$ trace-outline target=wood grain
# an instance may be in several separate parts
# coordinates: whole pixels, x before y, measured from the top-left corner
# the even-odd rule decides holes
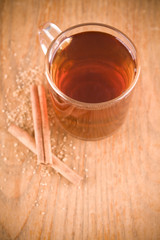
[[[73,239],[79,240],[83,239],[132,240],[160,240],[160,103],[160,64],[160,1],[156,0],[130,0],[106,0],[81,0],[77,1],[71,0],[31,0],[27,1],[23,0],[1,0],[0,5],[0,124],[0,239],[5,240],[25,240],[50,239],[59,240],[64,239],[68,240]],[[84,177],[83,183],[78,187],[72,185],[53,171],[49,171],[44,168],[37,167],[35,159],[27,149],[19,143],[7,132],[9,111],[13,110],[16,106],[16,101],[12,94],[18,87],[16,80],[21,68],[25,78],[26,72],[38,66],[38,71],[44,73],[44,57],[39,45],[37,34],[38,26],[47,21],[51,21],[59,26],[62,30],[72,25],[84,22],[99,22],[111,25],[126,33],[133,41],[138,48],[141,64],[141,74],[126,121],[120,130],[112,136],[104,140],[95,142],[85,142],[74,138],[68,135],[53,121],[52,132],[54,136],[52,144],[54,153],[61,158],[66,157],[66,164]],[[40,81],[46,82],[42,74]],[[65,156],[60,151],[65,148]],[[28,127],[29,132],[33,129]],[[11,94],[7,96],[8,90]]]

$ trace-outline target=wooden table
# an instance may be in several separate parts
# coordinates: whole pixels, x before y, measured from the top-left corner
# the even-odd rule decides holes
[[[0,131],[0,240],[13,239],[25,240],[50,239],[58,240],[65,239],[90,239],[153,240],[160,240],[160,99],[159,95],[160,89],[160,1],[156,0],[145,1],[141,0],[112,0],[81,0],[77,1],[71,0],[28,0],[0,0],[0,7]],[[65,133],[53,122],[52,132],[53,136],[52,141],[53,152],[71,168],[85,178],[78,188],[71,184],[65,179],[53,171],[44,167],[40,168],[36,167],[36,157],[30,152],[12,136],[8,133],[7,128],[10,122],[14,121],[22,127],[26,127],[33,134],[31,119],[25,115],[23,105],[28,115],[30,103],[25,101],[24,95],[28,93],[27,88],[31,82],[35,80],[46,81],[43,75],[44,67],[44,56],[40,48],[37,34],[38,26],[47,21],[54,22],[63,30],[72,25],[87,22],[99,22],[111,25],[126,33],[136,45],[141,59],[141,74],[139,80],[126,121],[120,130],[112,136],[102,141],[88,142],[75,139]],[[24,87],[26,88],[23,96]]]

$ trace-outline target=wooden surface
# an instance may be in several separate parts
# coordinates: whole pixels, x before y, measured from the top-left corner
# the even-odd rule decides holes
[[[12,239],[23,240],[52,239],[56,240],[85,239],[92,240],[96,239],[141,240],[160,240],[160,99],[159,95],[160,89],[160,1],[152,0],[112,0],[58,0],[31,0],[27,1],[21,0],[0,0],[0,123],[0,240]],[[7,125],[14,120],[21,126],[26,128],[33,134],[32,124],[30,125],[32,119],[21,113],[23,103],[27,115],[30,110],[26,105],[31,103],[24,101],[27,88],[34,78],[42,81],[46,81],[43,75],[44,67],[44,56],[40,48],[37,35],[38,26],[47,21],[52,21],[63,30],[72,25],[87,22],[99,22],[111,25],[126,33],[134,42],[138,48],[141,61],[141,74],[139,80],[126,121],[122,128],[111,137],[101,141],[93,142],[84,142],[67,135],[52,121],[52,147],[55,154],[84,178],[80,186],[76,187],[50,169],[36,167],[36,157],[7,132]],[[22,88],[25,82],[25,94],[21,91],[16,89]],[[20,114],[16,113],[20,108]]]

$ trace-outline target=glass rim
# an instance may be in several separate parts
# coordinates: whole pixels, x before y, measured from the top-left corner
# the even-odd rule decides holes
[[[92,109],[90,110],[98,109],[106,107],[106,105],[109,105],[119,101],[123,99],[131,93],[135,86],[138,80],[140,72],[139,58],[136,46],[134,44],[130,38],[125,34],[116,28],[112,26],[101,23],[81,23],[83,24],[78,24],[70,27],[60,33],[51,43],[48,49],[47,50],[45,66],[45,73],[48,81],[52,89],[62,98],[69,103],[71,103],[79,107],[86,109]],[[56,85],[52,79],[52,77],[49,71],[49,54],[52,48],[52,47],[58,38],[66,33],[71,31],[77,28],[84,27],[86,26],[95,26],[104,27],[105,29],[109,29],[117,33],[124,38],[130,43],[133,48],[135,52],[135,56],[136,70],[133,80],[127,89],[118,96],[117,97],[110,100],[104,102],[94,103],[89,103],[76,100],[70,97],[61,91]],[[117,39],[120,40],[122,44],[124,43],[121,39]],[[124,44],[126,48],[128,47]],[[131,50],[130,55],[132,51]]]

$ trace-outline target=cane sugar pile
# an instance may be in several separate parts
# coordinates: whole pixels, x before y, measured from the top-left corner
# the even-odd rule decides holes
[[[33,131],[33,125],[31,108],[30,93],[30,86],[33,84],[40,84],[45,81],[44,80],[44,74],[41,72],[40,67],[36,66],[34,68],[23,71],[22,72],[21,68],[18,69],[15,81],[16,82],[16,86],[14,91],[10,88],[7,89],[5,96],[5,109],[3,109],[3,113],[5,111],[7,118],[6,117],[7,127],[13,122],[20,127],[29,131]],[[51,112],[52,108],[48,107],[50,108],[49,112]],[[51,115],[52,116],[54,115],[53,110]],[[50,101],[48,101],[49,105]]]

